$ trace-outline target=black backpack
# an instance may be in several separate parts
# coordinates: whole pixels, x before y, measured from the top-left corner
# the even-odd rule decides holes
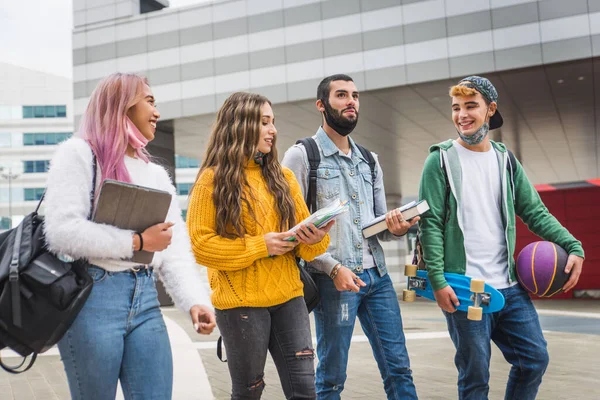
[[[44,235],[44,218],[37,213],[44,198],[43,194],[35,211],[25,217],[23,221],[15,228],[0,234],[0,348],[8,347],[25,358],[18,366],[9,366],[0,361],[0,367],[10,373],[22,373],[31,368],[39,353],[45,352],[59,341],[71,325],[80,311],[92,290],[93,282],[87,271],[88,264],[86,260],[67,261],[48,251]],[[96,160],[94,156],[93,167],[93,182],[91,194],[92,205],[94,199],[96,175]],[[28,366],[19,370],[25,364],[26,356],[33,354]]]
[[[305,197],[305,201],[308,207],[310,212],[314,213],[317,209],[316,195],[317,187],[317,173],[320,162],[320,155],[318,147],[315,141],[312,137],[309,137],[297,140],[296,144],[302,144],[306,149],[309,165],[309,186]],[[371,171],[373,187],[376,179],[376,162],[371,152],[367,149],[359,144],[355,143],[362,155],[366,159]],[[374,210],[375,208],[375,199],[373,199]]]
[[[425,270],[426,268],[423,259],[423,255],[422,246],[420,240],[420,235],[417,233],[412,263],[420,269]],[[511,187],[513,202],[515,198],[514,181],[514,172],[516,168],[517,164],[515,155],[511,151],[507,149],[508,155],[508,162],[506,166],[507,170],[509,171],[510,181],[509,183]],[[446,204],[448,203],[448,199],[450,195],[451,191],[446,168],[442,158],[441,168],[444,175],[446,186]]]

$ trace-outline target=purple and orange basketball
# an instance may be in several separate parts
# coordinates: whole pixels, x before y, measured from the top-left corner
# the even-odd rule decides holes
[[[564,270],[566,266],[568,255],[564,249],[554,243],[546,241],[539,241],[530,244],[523,248],[517,258],[516,266],[518,279],[522,286],[531,293],[540,297],[550,297],[562,292],[562,288],[568,279],[570,274],[566,274]]]

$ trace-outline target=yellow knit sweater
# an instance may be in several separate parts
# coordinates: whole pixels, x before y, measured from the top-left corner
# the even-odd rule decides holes
[[[274,197],[269,191],[259,166],[251,160],[246,168],[247,179],[254,196],[247,196],[257,219],[252,219],[245,206],[242,215],[247,232],[244,238],[228,239],[216,234],[216,210],[213,200],[213,169],[207,169],[202,173],[192,193],[188,209],[187,222],[194,254],[198,263],[207,267],[209,280],[212,291],[211,300],[216,309],[228,309],[238,307],[267,307],[281,304],[295,297],[303,296],[303,287],[295,260],[296,255],[308,261],[325,252],[330,242],[329,234],[319,243],[312,245],[300,244],[292,251],[280,256],[269,257],[264,235],[270,232],[279,232],[279,215],[276,210]],[[300,187],[292,171],[283,167],[284,175],[289,184],[296,208],[296,221],[300,222],[309,215]]]

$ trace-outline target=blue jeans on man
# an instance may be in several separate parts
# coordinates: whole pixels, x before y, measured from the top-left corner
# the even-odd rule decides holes
[[[543,336],[537,313],[529,296],[520,285],[516,285],[499,291],[504,295],[506,302],[505,307],[499,312],[483,315],[482,321],[471,321],[466,318],[466,312],[458,311],[451,314],[444,311],[447,320],[449,332],[456,349],[455,363],[459,373],[458,380],[458,388],[459,400],[479,400],[488,398],[489,365],[491,354],[491,340],[496,344],[512,367],[510,372],[505,395],[505,400],[534,400],[549,362],[546,342]]]
[[[381,276],[375,267],[355,274],[367,284],[361,288],[359,293],[338,291],[333,282],[326,274],[314,274],[316,283],[320,291],[321,303],[314,309],[317,338],[317,352],[319,359],[316,377],[317,396],[319,400],[339,399],[344,386],[350,345],[357,315],[370,343],[381,374],[388,399],[417,399],[404,335],[398,299],[391,280],[388,274]]]

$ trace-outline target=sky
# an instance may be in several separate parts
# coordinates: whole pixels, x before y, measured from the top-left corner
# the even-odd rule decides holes
[[[17,65],[72,79],[72,37],[73,21],[72,0],[0,0],[0,62]],[[170,0],[171,8],[206,2],[208,0]]]

